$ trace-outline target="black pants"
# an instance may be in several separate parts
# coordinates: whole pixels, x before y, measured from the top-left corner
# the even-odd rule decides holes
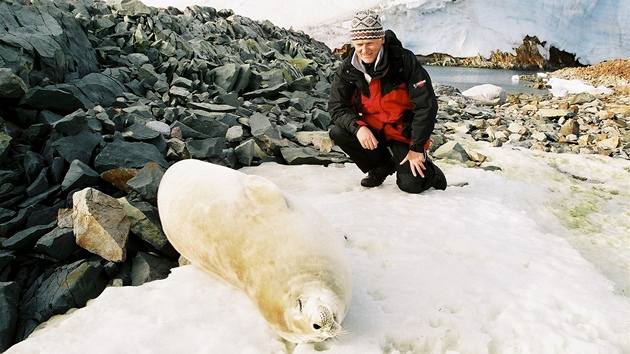
[[[382,134],[373,130],[372,131],[379,142],[376,149],[372,150],[366,149],[362,147],[356,136],[347,130],[334,125],[329,134],[331,138],[353,161],[361,170],[365,173],[376,167],[386,164],[392,157],[396,164],[396,183],[401,190],[410,193],[420,193],[433,186],[437,168],[425,154],[426,159],[425,163],[424,178],[419,175],[413,176],[411,171],[409,161],[402,165],[399,164],[407,155],[409,151],[408,144],[394,140],[387,141]]]

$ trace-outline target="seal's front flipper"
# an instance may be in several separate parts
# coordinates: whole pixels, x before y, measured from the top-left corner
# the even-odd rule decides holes
[[[278,186],[272,182],[262,177],[255,175],[249,175],[243,179],[243,188],[248,199],[253,203],[257,205],[264,205],[266,210],[270,210],[274,209],[279,211],[281,210],[288,209],[289,207],[284,194]]]

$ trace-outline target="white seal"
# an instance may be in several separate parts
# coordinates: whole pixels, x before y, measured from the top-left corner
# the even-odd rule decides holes
[[[318,342],[337,336],[341,329],[341,323],[347,311],[351,296],[351,274],[343,239],[317,211],[283,192],[278,186],[266,179],[202,161],[189,159],[177,162],[165,172],[158,190],[158,209],[164,232],[176,250],[193,264],[215,275],[247,294],[273,329],[287,341],[295,343]]]

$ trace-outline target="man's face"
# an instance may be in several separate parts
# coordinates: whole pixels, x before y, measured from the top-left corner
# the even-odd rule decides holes
[[[379,39],[374,39],[358,40],[352,41],[355,51],[358,56],[364,63],[369,64],[373,63],[376,59],[380,50],[384,43],[384,37]]]

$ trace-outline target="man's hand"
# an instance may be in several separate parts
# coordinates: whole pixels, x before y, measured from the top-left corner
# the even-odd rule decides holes
[[[423,171],[427,169],[424,165],[425,157],[424,153],[417,152],[410,150],[404,159],[401,161],[400,165],[406,164],[407,160],[410,164],[410,168],[413,175],[415,178],[418,174],[423,178],[425,177]]]
[[[376,148],[378,144],[378,141],[372,132],[369,128],[365,126],[361,126],[357,131],[356,135],[362,147],[366,149],[372,150]]]

